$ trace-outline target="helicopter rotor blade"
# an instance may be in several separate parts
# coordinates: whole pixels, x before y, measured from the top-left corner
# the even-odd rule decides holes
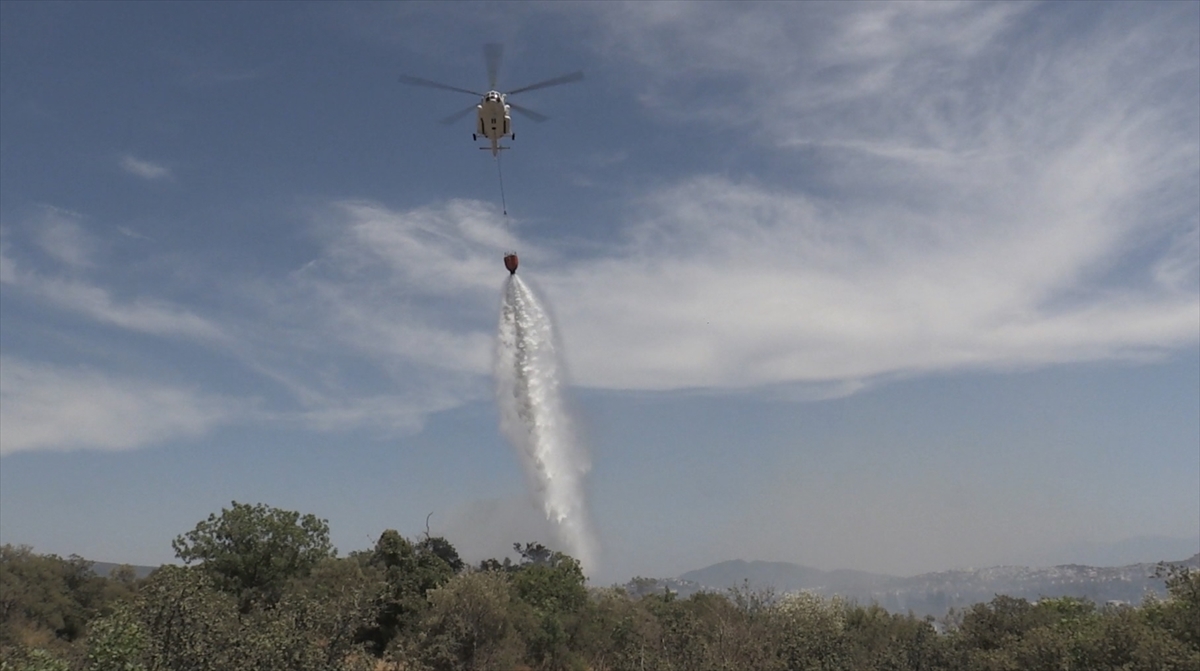
[[[541,123],[549,119],[549,117],[529,109],[510,102],[508,104],[510,108],[535,122]]]
[[[500,65],[503,53],[503,45],[496,43],[489,43],[484,45],[484,54],[490,90],[495,90]]]
[[[583,71],[578,71],[568,74],[516,89],[507,92],[506,95],[510,95],[574,82],[584,79]]]
[[[472,111],[476,111],[477,107],[475,104],[464,109],[447,116],[440,120],[440,123],[447,125],[451,125],[460,120]]]
[[[417,86],[440,89],[464,93],[482,97],[484,94],[469,90],[452,86],[413,76],[403,75],[398,78],[401,83]]]

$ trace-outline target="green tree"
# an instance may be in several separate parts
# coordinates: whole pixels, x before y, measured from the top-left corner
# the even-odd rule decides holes
[[[305,515],[260,504],[252,506],[234,501],[231,508],[222,510],[220,515],[212,514],[191,531],[176,538],[172,543],[176,555],[186,563],[200,562],[200,568],[213,578],[217,587],[238,597],[240,612],[248,612],[256,604],[270,606],[277,602],[289,580],[306,575],[320,560],[336,556],[336,549],[330,544],[328,522],[309,514]]]
[[[514,668],[523,656],[524,646],[518,631],[521,621],[528,617],[528,607],[513,599],[509,576],[499,572],[479,572],[458,575],[444,585],[429,592],[430,608],[422,627],[421,661],[435,671],[500,671]]]
[[[672,671],[681,670],[701,669],[708,654],[709,642],[701,631],[696,603],[715,595],[699,594],[693,596],[686,600],[677,599],[673,593],[667,590],[660,594],[653,594],[642,599],[638,602],[653,618],[655,626],[649,629],[650,644],[644,653],[645,667]]]
[[[40,645],[59,638],[64,642],[77,641],[84,633],[88,622],[106,606],[106,579],[96,575],[92,569],[92,563],[77,556],[64,559],[54,555],[39,555],[27,546],[6,545],[0,546],[0,652],[4,647],[32,641]]]
[[[380,536],[373,551],[365,557],[367,565],[381,571],[386,586],[377,601],[377,613],[374,624],[364,629],[360,635],[360,640],[366,641],[376,653],[381,655],[399,634],[413,632],[429,606],[427,593],[447,583],[456,572],[450,561],[461,567],[456,550],[444,539],[425,539],[415,544],[394,530],[386,530]]]
[[[218,589],[213,576],[195,567],[164,566],[150,575],[137,596],[137,615],[147,639],[146,659],[148,667],[157,671],[229,671],[241,668],[242,659],[238,652],[240,634],[237,601],[234,596]]]
[[[966,611],[957,632],[959,639],[967,648],[979,651],[986,651],[1003,649],[1022,637],[1028,631],[1054,621],[1056,617],[1052,611],[1045,609],[1040,610],[1023,598],[1014,598],[1003,595],[996,595],[991,602],[976,604]]]
[[[452,573],[457,573],[463,570],[465,565],[454,546],[446,538],[427,535],[416,544],[415,551],[419,554],[425,554],[437,557],[445,563]]]
[[[918,619],[911,614],[905,615],[890,613],[876,603],[869,606],[851,605],[846,607],[844,632],[847,665],[858,669],[921,670],[945,668],[942,646],[930,621]]]
[[[138,620],[135,613],[127,606],[121,605],[111,615],[97,619],[90,624],[88,635],[87,671],[144,671],[143,656],[148,645],[145,629]]]
[[[317,565],[306,578],[296,581],[282,599],[277,609],[285,612],[300,611],[305,614],[305,619],[296,621],[297,626],[302,626],[319,645],[321,663],[329,668],[345,669],[353,659],[366,659],[366,650],[360,643],[361,632],[374,624],[380,597],[385,593],[387,586],[381,571],[356,557],[344,558],[328,558]]]
[[[1158,566],[1155,575],[1164,579],[1168,594],[1167,600],[1148,602],[1147,609],[1154,622],[1196,652],[1200,654],[1200,568],[1165,563]]]
[[[588,599],[585,577],[578,561],[564,553],[550,550],[541,544],[527,542],[524,547],[514,543],[514,548],[522,557],[522,562],[512,574],[513,587],[518,598],[533,608],[535,615],[532,627],[526,634],[530,659],[544,668],[565,668],[574,664],[575,656],[572,650],[573,639],[580,623],[578,615]]]
[[[661,668],[656,664],[655,647],[662,634],[657,621],[647,609],[643,601],[632,598],[620,587],[590,589],[588,602],[579,615],[580,623],[573,642],[573,649],[582,659],[586,668],[598,671],[638,671],[649,668]]]
[[[71,671],[70,664],[47,650],[36,648],[26,651],[20,651],[0,659],[0,671]]]
[[[519,598],[540,611],[562,613],[577,611],[587,600],[586,578],[578,561],[564,553],[550,550],[538,543],[527,543],[523,549],[518,543],[513,546],[522,555],[522,561],[514,574],[513,583]]]
[[[846,661],[849,656],[846,633],[848,607],[838,599],[826,599],[810,593],[787,594],[775,605],[779,626],[779,642],[780,656],[786,669],[801,671],[812,671],[848,668]]]

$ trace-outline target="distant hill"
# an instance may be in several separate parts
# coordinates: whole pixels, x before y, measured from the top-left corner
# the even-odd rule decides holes
[[[122,564],[103,562],[92,562],[92,570],[98,575],[103,577],[107,577],[117,568],[124,565]],[[136,577],[140,579],[146,577],[159,567],[130,565],[134,570]]]
[[[894,576],[849,570],[824,571],[791,563],[778,562],[730,560],[679,575],[680,580],[707,586],[736,587],[748,582],[751,587],[768,587],[780,592],[820,589],[855,589],[882,585],[899,578]]]
[[[625,586],[630,593],[640,595],[670,589],[683,597],[702,591],[722,592],[747,585],[752,589],[770,589],[778,593],[806,591],[826,596],[837,596],[863,603],[877,603],[893,612],[912,612],[919,616],[943,616],[952,608],[959,609],[990,600],[998,594],[1035,601],[1041,598],[1066,596],[1086,598],[1100,604],[1115,602],[1138,604],[1149,594],[1165,595],[1163,580],[1154,577],[1157,563],[1139,563],[1116,567],[1097,567],[1072,564],[1041,568],[1009,566],[927,573],[911,577],[900,577],[845,570],[826,571],[789,563],[732,560],[685,573],[677,578],[658,580],[639,579]],[[1187,560],[1169,562],[1200,568],[1200,553]]]

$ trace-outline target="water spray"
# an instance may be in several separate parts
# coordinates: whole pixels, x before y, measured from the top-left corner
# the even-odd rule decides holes
[[[561,393],[561,363],[551,321],[534,294],[514,273],[506,281],[498,333],[495,370],[501,430],[518,454],[530,483],[541,502],[544,513],[570,554],[581,562],[586,571],[594,567],[596,544],[584,496],[584,478],[590,467],[586,452],[574,433]]]

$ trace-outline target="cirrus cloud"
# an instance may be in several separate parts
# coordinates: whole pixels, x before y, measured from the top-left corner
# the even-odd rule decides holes
[[[171,170],[165,165],[147,160],[138,158],[132,155],[127,154],[121,157],[119,164],[122,169],[131,174],[144,179],[152,181],[168,179],[172,176]]]
[[[94,369],[59,366],[5,355],[0,362],[0,454],[39,450],[99,449],[112,451],[133,449],[180,437],[196,437],[236,415],[236,405],[227,399],[150,381],[113,376]]]

